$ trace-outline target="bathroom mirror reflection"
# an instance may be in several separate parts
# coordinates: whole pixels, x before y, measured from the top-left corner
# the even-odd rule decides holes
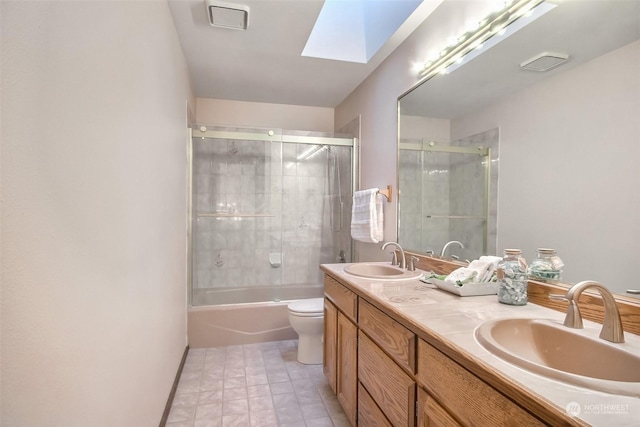
[[[472,240],[488,242],[480,252],[465,252],[453,246],[446,251],[471,260],[484,253],[501,255],[504,248],[521,248],[528,262],[536,258],[536,248],[554,248],[564,262],[562,282],[573,283],[589,279],[606,284],[616,293],[632,296],[626,290],[639,288],[632,267],[640,257],[640,194],[635,187],[640,180],[640,121],[640,1],[599,1],[543,2],[550,9],[535,20],[448,74],[436,76],[418,85],[399,99],[399,183],[398,240],[406,248],[421,252],[434,251],[438,256],[447,240],[455,240],[472,247]],[[475,226],[476,234],[472,237],[448,225],[446,236],[428,228],[427,209],[416,218],[415,197],[424,205],[433,207],[442,201],[445,185],[439,184],[440,194],[414,193],[416,183],[448,175],[449,182],[456,177],[451,168],[420,168],[419,181],[405,179],[416,171],[402,145],[410,141],[443,146],[490,131],[497,132],[499,143],[492,148],[491,173],[499,173],[494,189],[489,189],[488,201],[477,197],[473,204],[486,203],[487,225]],[[569,60],[546,71],[522,69],[521,64],[543,52],[567,54]],[[462,185],[446,194],[460,195],[469,186]],[[446,215],[473,215],[451,211]],[[412,241],[409,236],[419,236],[421,241]],[[474,143],[469,147],[489,145]]]

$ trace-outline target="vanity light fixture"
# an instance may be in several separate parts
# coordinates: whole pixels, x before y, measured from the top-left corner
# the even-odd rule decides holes
[[[543,0],[506,0],[504,8],[498,11],[494,12],[478,23],[476,28],[466,32],[455,39],[454,43],[442,49],[438,55],[435,55],[422,65],[419,70],[419,74],[423,81],[428,79],[438,74],[445,74],[449,72],[452,65],[461,63],[465,58],[469,54],[475,50],[481,49],[486,42],[493,37],[504,33],[508,26],[529,13],[535,8],[545,1]]]

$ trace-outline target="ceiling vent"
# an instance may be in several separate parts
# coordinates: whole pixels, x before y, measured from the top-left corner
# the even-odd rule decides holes
[[[217,27],[242,30],[246,30],[248,28],[249,20],[249,7],[247,6],[220,1],[214,0],[206,0],[207,12],[210,25]]]
[[[561,53],[543,52],[521,63],[520,67],[527,70],[536,71],[546,71],[563,63],[566,62],[569,57],[569,55]]]

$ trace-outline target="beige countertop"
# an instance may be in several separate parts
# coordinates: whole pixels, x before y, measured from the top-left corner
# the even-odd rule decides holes
[[[421,336],[420,331],[415,330],[416,326],[429,336],[438,339],[481,365],[498,372],[530,393],[533,397],[572,415],[579,411],[577,418],[594,426],[640,426],[640,398],[621,396],[595,391],[550,379],[521,369],[491,354],[478,343],[474,336],[474,329],[485,321],[503,318],[534,318],[555,320],[561,324],[564,320],[564,313],[530,303],[524,306],[510,306],[499,303],[495,295],[461,297],[444,291],[417,279],[402,281],[384,281],[359,278],[344,272],[344,268],[350,264],[323,264],[321,269],[351,287],[353,291],[398,316],[398,320]],[[619,345],[636,354],[640,354],[640,337],[625,331],[625,343]],[[596,337],[600,334],[601,325],[584,319],[584,333]]]

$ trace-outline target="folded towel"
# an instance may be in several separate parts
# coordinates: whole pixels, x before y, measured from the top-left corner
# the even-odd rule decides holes
[[[473,281],[479,283],[488,282],[492,281],[498,263],[503,259],[499,257],[489,256],[482,256],[478,259],[473,261],[466,267],[461,267],[455,270],[447,276],[445,280],[450,282],[454,282],[460,286]]]
[[[477,271],[473,269],[466,267],[460,267],[449,274],[444,281],[453,282],[460,286],[473,281],[477,276]]]
[[[493,281],[494,277],[496,273],[497,265],[502,259],[501,257],[493,256],[482,256],[478,259],[481,261],[485,261],[489,263],[486,270],[485,275],[481,278],[480,282],[488,282]]]
[[[368,243],[378,243],[383,240],[384,225],[383,222],[383,207],[381,198],[378,194],[378,189],[374,188],[355,192],[353,196],[351,230],[351,237],[355,240]]]

